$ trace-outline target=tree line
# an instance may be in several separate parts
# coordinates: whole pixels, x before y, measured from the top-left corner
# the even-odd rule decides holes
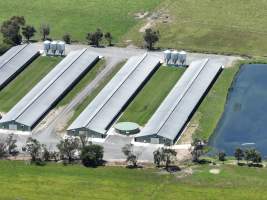
[[[38,30],[32,25],[26,23],[24,16],[14,16],[7,20],[6,20],[1,24],[0,31],[3,37],[3,41],[0,45],[0,55],[2,54],[12,46],[18,45],[22,43],[23,37],[27,43],[34,37]],[[104,38],[108,46],[113,46],[113,39],[114,39],[113,35],[109,32],[104,33],[99,27],[96,31],[87,33],[85,38],[88,44],[93,46],[100,47],[102,42]],[[154,50],[154,46],[159,40],[160,36],[159,31],[150,28],[145,30],[143,37],[144,43],[144,47],[150,50]],[[39,31],[42,41],[47,40],[53,40],[49,36],[51,31],[50,28],[50,24],[44,23],[40,25]],[[68,45],[72,41],[70,33],[65,33],[62,38]]]
[[[27,140],[25,145],[23,146],[21,151],[19,151],[17,145],[17,141],[12,133],[5,139],[0,139],[0,159],[5,159],[9,157],[17,156],[20,153],[25,153],[30,156],[31,163],[38,165],[45,165],[49,161],[54,161],[56,162],[61,160],[64,164],[70,164],[81,161],[84,166],[89,167],[95,167],[103,164],[103,158],[104,150],[102,146],[94,144],[88,142],[88,138],[84,135],[77,137],[70,137],[63,139],[56,145],[57,149],[52,151],[44,144],[40,143],[37,139],[30,137]]]
[[[45,165],[49,161],[53,161],[57,162],[60,161],[64,164],[82,163],[85,167],[96,167],[105,163],[103,159],[104,153],[104,148],[100,145],[94,144],[88,140],[87,136],[83,134],[78,137],[68,137],[59,141],[60,142],[56,145],[57,149],[53,150],[49,149],[45,144],[41,144],[37,139],[30,137],[27,140],[21,151],[18,150],[17,141],[12,133],[5,139],[0,139],[0,159],[5,159],[11,157],[17,156],[18,154],[23,152],[30,156],[31,163],[38,165]],[[180,168],[176,164],[175,166],[177,153],[174,149],[168,146],[164,146],[154,150],[153,155],[154,163],[157,168],[163,168],[167,171],[171,172]],[[261,167],[262,157],[258,150],[251,148],[244,149],[238,148],[233,152],[238,165],[243,165],[245,164],[249,166]],[[121,150],[125,156],[128,169],[129,168],[136,168],[140,167],[138,162],[141,152],[135,150],[134,145],[130,144],[126,144]],[[194,139],[190,151],[192,155],[192,162],[197,163],[204,163],[205,159],[201,158],[207,151],[207,147],[206,142],[199,139]],[[219,161],[226,162],[226,154],[223,152],[219,152],[217,156]],[[243,159],[247,163],[241,162]]]
[[[261,166],[262,158],[261,154],[257,149],[253,148],[247,148],[243,149],[239,147],[238,148],[237,147],[233,153],[238,165],[243,165],[245,164],[240,162],[242,161],[246,161],[246,164],[249,166]],[[198,163],[200,163],[204,160],[201,160],[201,156],[205,154],[208,150],[207,146],[207,142],[197,138],[195,138],[192,143],[191,146],[192,161]],[[223,162],[223,163],[227,160],[227,156],[225,152],[223,151],[219,151],[217,154],[218,160]]]

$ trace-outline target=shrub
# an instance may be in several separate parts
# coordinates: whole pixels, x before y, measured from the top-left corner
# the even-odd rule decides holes
[[[101,165],[103,158],[104,151],[102,146],[94,144],[90,144],[92,145],[85,146],[83,147],[81,153],[81,157],[80,155],[83,165],[87,167],[95,167]]]
[[[64,34],[62,38],[63,40],[66,44],[70,44],[71,42],[71,38],[70,34],[66,33],[67,34]]]

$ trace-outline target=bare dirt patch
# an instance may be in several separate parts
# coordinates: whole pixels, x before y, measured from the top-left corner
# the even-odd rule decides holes
[[[68,124],[69,125],[68,123],[71,118],[74,114],[74,110],[71,110],[73,111],[69,111],[71,112],[69,113],[64,117],[60,119],[62,120],[58,120],[58,122],[56,126],[56,132],[60,133],[60,135],[65,134],[65,132],[67,128]]]
[[[179,139],[177,143],[180,144],[191,144],[193,140],[192,138],[194,133],[195,133],[199,126],[199,122],[197,118],[198,118],[197,116],[196,118],[192,118],[193,120],[189,122],[187,126],[183,132],[180,139]]]
[[[149,15],[149,12],[139,12],[134,14],[135,19],[143,19]]]
[[[188,167],[189,168],[185,168],[183,169],[178,173],[177,174],[176,178],[181,179],[185,177],[189,176],[193,174],[193,169]]]
[[[192,159],[191,158],[191,156],[190,149],[179,149],[175,151],[177,152],[177,153],[176,157],[178,162],[182,162],[188,160]]]
[[[163,10],[159,10],[150,14],[149,15],[146,11],[146,15],[142,15],[144,16],[137,18],[140,19],[144,19],[146,23],[139,29],[139,32],[143,33],[147,29],[155,27],[157,24],[164,23],[170,23],[172,21],[171,18],[170,13],[169,15],[168,11],[161,9]]]
[[[212,174],[215,174],[216,175],[220,173],[220,169],[214,168],[212,169],[211,169],[208,171]]]
[[[50,123],[51,124],[55,119],[57,115],[58,116],[60,112],[65,108],[63,107],[59,107],[61,108],[55,108],[50,111],[37,126],[36,125],[35,132],[36,132],[46,129]]]

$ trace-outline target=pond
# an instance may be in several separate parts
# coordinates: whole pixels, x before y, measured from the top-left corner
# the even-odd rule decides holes
[[[241,66],[240,70],[236,76],[228,95],[228,97],[224,113],[210,141],[210,145],[213,146],[216,151],[225,151],[229,155],[233,155],[234,151],[237,147],[246,148],[257,148],[265,157],[267,154],[267,64],[249,64]]]

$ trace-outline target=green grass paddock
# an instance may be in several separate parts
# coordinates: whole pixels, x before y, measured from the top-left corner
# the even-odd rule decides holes
[[[230,54],[239,54],[258,55],[265,56],[267,51],[267,36],[266,31],[267,17],[266,13],[267,5],[267,1],[263,0],[252,1],[246,0],[224,0],[223,2],[220,0],[192,0],[182,1],[164,0],[156,10],[159,10],[169,16],[169,23],[162,23],[163,19],[153,27],[160,31],[161,38],[158,46],[162,48],[167,48],[186,49],[191,51],[204,52],[212,52]],[[137,34],[139,30],[146,22],[146,20],[133,28],[128,32],[127,39],[132,39],[136,44],[141,45],[143,44],[142,34]]]
[[[182,178],[178,178],[180,173],[171,175],[159,173],[157,169],[128,169],[120,167],[111,167],[87,168],[77,165],[64,166],[61,164],[56,164],[50,163],[43,167],[32,165],[27,165],[23,162],[19,161],[0,161],[0,200],[7,200],[21,199],[34,200],[45,200],[49,199],[58,200],[64,199],[69,200],[103,199],[107,200],[120,199],[130,200],[141,199],[165,199],[170,200],[175,199],[186,200],[190,199],[201,200],[248,200],[252,199],[257,200],[261,200],[266,199],[267,193],[266,189],[267,185],[267,169],[231,166],[232,165],[210,166],[206,165],[200,166],[192,166],[193,174]],[[222,171],[216,175],[208,172],[212,168],[218,168]]]
[[[136,12],[151,10],[157,6],[162,0],[110,0],[106,1],[98,0],[91,1],[87,0],[41,0],[0,0],[0,23],[14,15],[24,16],[26,18],[27,24],[34,25],[39,32],[40,24],[50,24],[51,33],[50,37],[54,39],[62,39],[62,37],[65,33],[69,33],[74,41],[85,41],[86,34],[100,28],[105,32],[110,31],[114,37],[115,41],[117,41],[132,27],[138,23],[138,20],[133,17]],[[39,33],[37,33],[35,39],[40,39],[41,37]]]

